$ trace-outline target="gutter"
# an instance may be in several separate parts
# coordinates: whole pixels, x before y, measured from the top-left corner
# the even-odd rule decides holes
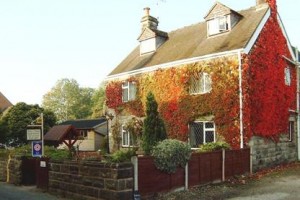
[[[239,93],[240,109],[240,149],[243,149],[244,147],[244,141],[243,124],[243,98],[242,81],[242,64],[241,55],[241,51],[238,52],[239,68]]]
[[[217,53],[211,54],[203,56],[196,57],[180,60],[175,61],[167,63],[151,66],[127,72],[119,73],[114,75],[110,75],[105,78],[105,81],[112,81],[112,80],[124,78],[125,79],[128,77],[139,74],[147,73],[148,72],[152,72],[158,69],[165,69],[173,67],[176,67],[181,65],[193,63],[212,59],[226,56],[238,54],[240,52],[245,50],[243,49],[237,49],[235,50],[228,51]]]

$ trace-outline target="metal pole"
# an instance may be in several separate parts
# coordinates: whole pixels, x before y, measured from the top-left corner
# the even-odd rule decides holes
[[[107,153],[109,154],[110,153],[109,142],[109,118],[110,117],[106,116],[107,124]]]
[[[42,158],[44,155],[44,124],[43,113],[41,113],[41,133],[42,147]]]

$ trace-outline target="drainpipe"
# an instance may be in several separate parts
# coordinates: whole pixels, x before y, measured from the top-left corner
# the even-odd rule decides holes
[[[241,55],[241,51],[238,52],[239,69],[239,93],[240,109],[240,148],[243,149],[244,147],[244,141],[243,136],[244,138],[243,131],[243,99],[242,82],[242,64]]]
[[[297,121],[297,136],[298,156],[298,160],[300,160],[300,119],[299,106],[300,108],[299,102],[300,98],[299,93],[300,91],[299,90],[300,88],[299,83],[300,85],[299,80],[300,76],[299,72],[300,74],[299,63],[300,65],[299,60],[299,56],[297,47],[295,51],[296,55],[296,60],[297,64],[296,68],[297,76],[297,114],[298,112]]]

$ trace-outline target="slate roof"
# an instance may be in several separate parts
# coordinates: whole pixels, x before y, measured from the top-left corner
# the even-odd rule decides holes
[[[78,135],[77,134],[77,132],[75,128],[71,125],[58,125],[53,127],[45,134],[44,139],[46,141],[53,141],[62,142],[69,133],[74,136]]]
[[[106,119],[104,118],[100,118],[98,119],[89,119],[73,120],[69,120],[61,123],[60,125],[71,125],[75,127],[77,129],[89,129],[87,130],[93,129],[98,126],[104,123],[106,123]]]
[[[148,54],[141,56],[140,55],[139,45],[109,74],[109,76],[140,69],[165,63],[196,57],[222,52],[243,48],[244,49],[270,7],[266,6],[259,9],[253,7],[238,12],[242,17],[238,23],[234,26],[232,30],[226,33],[211,37],[207,37],[207,25],[205,21],[200,23],[185,27],[168,33],[168,39],[164,44],[159,47],[155,53]]]
[[[13,105],[0,91],[0,111],[2,111],[6,109],[11,106],[13,106]]]

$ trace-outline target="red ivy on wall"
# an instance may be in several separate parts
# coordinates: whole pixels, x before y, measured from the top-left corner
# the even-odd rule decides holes
[[[290,87],[285,84],[285,79],[284,69],[290,65],[282,56],[291,57],[288,48],[286,40],[278,23],[276,7],[276,1],[272,1],[270,0],[269,3],[272,9],[272,14],[261,33],[253,49],[248,56],[244,56],[244,62],[243,66],[244,70],[244,89],[246,94],[244,98],[245,103],[244,114],[245,112],[246,135],[251,137],[251,134],[278,139],[279,134],[283,133],[287,133],[288,129],[289,109],[295,110],[296,106],[296,70],[294,66],[290,66],[292,81]]]
[[[181,140],[186,141],[188,137],[188,124],[193,121],[205,116],[214,116],[214,121],[216,125],[218,135],[222,137],[235,148],[239,146],[239,105],[238,78],[238,65],[237,56],[233,56],[228,58],[221,58],[205,62],[201,62],[187,65],[179,68],[171,68],[162,70],[158,70],[150,74],[145,74],[135,78],[139,86],[136,102],[140,102],[142,108],[145,106],[145,98],[150,90],[153,93],[158,103],[160,115],[164,120],[169,138],[175,138]],[[212,78],[212,91],[206,94],[190,95],[188,90],[190,77],[201,72],[205,72],[210,74]],[[118,105],[113,108],[128,112],[119,114],[132,115],[132,105],[120,103],[115,95],[107,96],[107,105]],[[115,87],[121,87],[122,82],[115,82]],[[123,109],[127,105],[130,109]],[[106,89],[111,90],[111,86]],[[121,95],[121,90],[118,95]]]

